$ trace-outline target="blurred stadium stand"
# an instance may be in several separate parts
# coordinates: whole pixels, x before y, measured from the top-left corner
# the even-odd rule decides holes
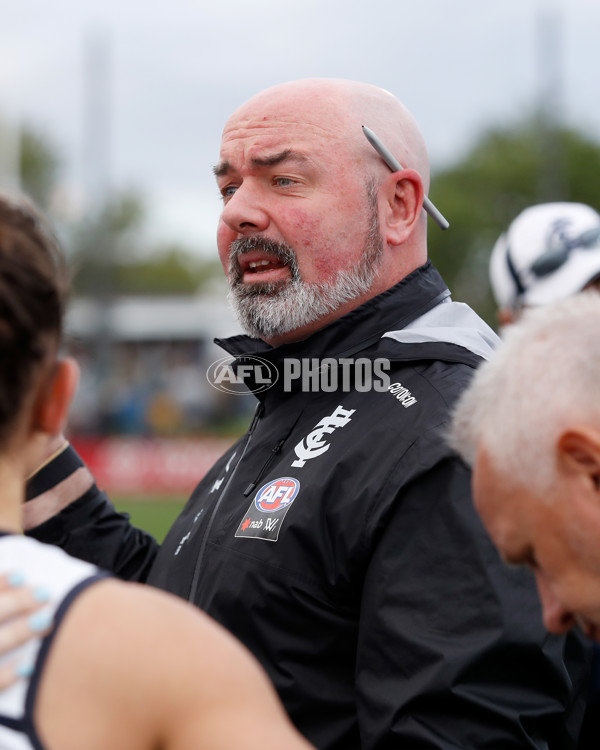
[[[94,471],[102,487],[115,492],[174,492],[189,491],[218,457],[244,429],[255,404],[253,396],[226,394],[215,389],[206,378],[207,367],[225,354],[212,340],[240,333],[224,295],[204,295],[189,297],[135,297],[115,298],[106,305],[92,299],[76,298],[70,303],[66,324],[66,348],[79,362],[82,373],[69,424],[69,437]]]

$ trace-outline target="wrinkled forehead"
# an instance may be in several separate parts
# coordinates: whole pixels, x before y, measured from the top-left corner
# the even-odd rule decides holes
[[[358,141],[361,135],[360,124],[345,110],[343,102],[337,96],[328,101],[321,96],[312,97],[296,92],[296,96],[284,95],[257,96],[238,109],[227,121],[222,136],[222,152],[243,143],[245,148],[260,147],[269,149],[283,147],[310,151],[345,146],[349,148]]]
[[[323,129],[316,128],[308,124],[304,124],[278,119],[257,124],[250,121],[240,123],[223,133],[220,155],[222,161],[267,158],[277,153],[288,151],[301,155],[309,160],[322,162],[332,157],[334,153],[339,157],[346,151],[346,146],[336,133]]]

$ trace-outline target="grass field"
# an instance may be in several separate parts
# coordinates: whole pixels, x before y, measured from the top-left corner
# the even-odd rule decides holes
[[[183,496],[157,496],[150,499],[146,497],[127,496],[125,497],[111,497],[113,502],[119,512],[125,512],[129,514],[134,525],[151,533],[161,543],[188,498]]]

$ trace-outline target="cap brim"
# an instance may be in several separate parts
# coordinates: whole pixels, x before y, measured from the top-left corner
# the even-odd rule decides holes
[[[600,274],[600,246],[599,248],[581,250],[573,249],[566,263],[554,272],[545,277],[537,278],[535,282],[521,298],[521,304],[535,306],[545,305],[566,298],[583,290],[585,286]]]

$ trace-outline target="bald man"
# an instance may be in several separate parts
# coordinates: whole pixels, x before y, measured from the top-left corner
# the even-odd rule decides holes
[[[284,84],[262,92],[235,111],[225,126],[215,174],[224,203],[218,229],[219,255],[229,282],[231,302],[246,335],[219,342],[230,356],[235,382],[242,381],[259,401],[249,430],[207,473],[161,546],[117,514],[69,446],[33,478],[26,510],[31,534],[129,579],[149,582],[194,602],[233,632],[263,663],[295,725],[321,750],[403,748],[571,748],[579,729],[578,692],[583,689],[582,644],[577,635],[548,637],[540,620],[535,587],[526,572],[504,567],[472,508],[469,473],[449,450],[444,437],[451,407],[482,360],[491,354],[497,337],[468,307],[455,301],[427,256],[424,197],[430,183],[426,147],[413,117],[394,96],[372,85],[320,78]],[[363,124],[376,133],[403,167],[392,171],[363,135]]]

